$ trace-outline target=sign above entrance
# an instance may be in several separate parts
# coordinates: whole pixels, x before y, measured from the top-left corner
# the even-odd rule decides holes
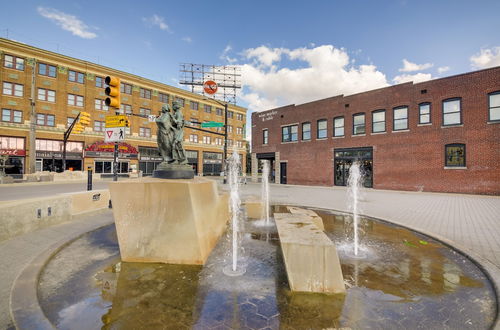
[[[218,88],[217,83],[211,80],[209,80],[204,82],[203,87],[205,93],[212,95],[216,93]]]
[[[114,127],[110,128],[106,128],[104,132],[105,133],[104,140],[106,142],[120,142],[125,140],[125,128],[123,127]]]
[[[129,121],[127,116],[125,115],[116,115],[112,116],[106,116],[105,121],[105,126],[106,128],[125,127],[129,127]]]

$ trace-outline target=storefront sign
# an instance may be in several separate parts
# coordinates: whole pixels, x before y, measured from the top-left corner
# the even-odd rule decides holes
[[[162,161],[164,160],[160,157],[156,157],[144,156],[140,156],[140,160],[147,161]]]
[[[26,151],[25,150],[15,149],[0,149],[0,155],[18,156],[24,156],[26,155]]]
[[[63,152],[43,151],[36,151],[36,158],[40,158],[49,159],[53,158],[56,159],[62,159],[63,157]],[[82,155],[81,153],[67,152],[66,155],[66,159],[82,160]]]
[[[273,110],[274,111],[270,111],[262,113],[261,112],[258,116],[260,120],[264,122],[265,121],[273,120],[275,115],[278,113],[277,111]]]
[[[85,157],[98,158],[112,158],[114,157],[113,152],[99,152],[89,151],[85,151]],[[138,158],[138,154],[120,153],[119,151],[118,158],[123,159],[136,159]]]

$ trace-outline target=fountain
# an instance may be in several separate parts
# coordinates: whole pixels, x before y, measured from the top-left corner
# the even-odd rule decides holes
[[[356,161],[351,166],[349,170],[348,185],[348,202],[349,208],[352,214],[353,222],[352,226],[353,234],[353,249],[354,257],[363,257],[359,252],[359,216],[360,210],[359,206],[360,194],[360,190],[362,186],[363,181],[363,177],[360,163]]]
[[[231,249],[232,253],[231,257],[232,263],[224,268],[224,274],[231,276],[237,276],[241,275],[245,272],[245,268],[241,264],[238,268],[239,238],[239,225],[241,214],[241,203],[239,189],[240,188],[239,175],[241,171],[241,167],[240,158],[236,148],[234,147],[232,156],[228,160],[228,178],[230,189],[230,198],[229,202],[231,223]]]
[[[265,221],[266,226],[269,226],[269,218],[270,218],[269,214],[270,210],[269,203],[269,183],[270,165],[270,161],[266,160],[263,160],[262,179],[262,185],[261,198],[263,205],[263,212],[262,218],[266,220]]]

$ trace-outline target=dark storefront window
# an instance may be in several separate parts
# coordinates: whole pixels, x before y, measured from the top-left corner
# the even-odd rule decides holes
[[[346,186],[349,175],[349,170],[352,164],[357,161],[361,163],[361,168],[364,178],[363,186],[369,188],[373,186],[373,147],[367,147],[363,148],[334,149],[334,184],[338,186]]]
[[[449,144],[445,146],[445,166],[448,167],[465,167],[466,165],[466,153],[465,144]]]
[[[213,175],[218,176],[221,174],[222,170],[222,153],[207,152],[203,152],[203,175],[207,176],[208,175]]]

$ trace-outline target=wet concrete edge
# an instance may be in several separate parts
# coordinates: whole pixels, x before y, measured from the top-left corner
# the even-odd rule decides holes
[[[49,320],[44,313],[39,303],[38,294],[38,288],[39,278],[42,272],[45,267],[55,255],[65,247],[89,232],[95,231],[112,224],[114,220],[106,224],[100,224],[94,228],[86,228],[53,244],[34,258],[32,262],[25,267],[15,280],[11,290],[10,301],[10,313],[14,324],[17,329],[55,329],[55,327]]]

